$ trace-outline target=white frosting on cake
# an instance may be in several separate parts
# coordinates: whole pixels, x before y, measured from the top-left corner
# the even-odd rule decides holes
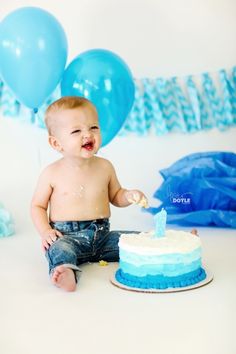
[[[147,232],[142,232],[138,234],[122,234],[119,241],[119,248],[126,251],[143,255],[159,255],[180,253],[181,254],[190,253],[199,248],[201,248],[201,243],[200,238],[194,235],[189,232],[174,230],[166,230],[165,237],[155,237],[155,231]]]

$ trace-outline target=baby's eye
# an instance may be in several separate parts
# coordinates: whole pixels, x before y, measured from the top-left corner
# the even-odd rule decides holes
[[[97,126],[93,126],[92,125],[91,130],[96,130],[100,128]]]
[[[79,129],[72,131],[71,134],[80,133],[81,131],[82,130],[77,130]]]

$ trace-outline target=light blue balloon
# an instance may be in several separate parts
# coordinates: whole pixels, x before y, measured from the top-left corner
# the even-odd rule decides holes
[[[83,96],[93,102],[98,112],[99,120],[102,136],[102,146],[108,144],[115,136],[121,128],[131,109],[134,101],[134,94],[135,90],[134,83],[130,69],[124,61],[117,55],[110,51],[102,49],[94,49],[85,52],[77,56],[69,65],[65,71],[62,78],[61,87],[62,96]]]
[[[34,109],[39,107],[53,91],[61,79],[65,66],[67,58],[67,41],[65,33],[62,27],[55,17],[45,10],[35,7],[23,7],[12,12],[7,16],[3,20],[0,24],[0,70],[2,78],[15,95],[18,100],[28,107]]]

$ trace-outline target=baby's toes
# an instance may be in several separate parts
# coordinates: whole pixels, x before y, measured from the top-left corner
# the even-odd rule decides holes
[[[58,277],[60,273],[59,274],[58,270],[54,270],[54,271],[52,275],[52,279],[53,281],[57,281]]]

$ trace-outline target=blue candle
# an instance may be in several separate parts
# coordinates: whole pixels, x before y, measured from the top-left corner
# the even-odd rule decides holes
[[[163,237],[165,236],[165,232],[167,216],[167,212],[162,208],[162,210],[154,216],[155,222],[156,222],[155,233],[155,237]]]

